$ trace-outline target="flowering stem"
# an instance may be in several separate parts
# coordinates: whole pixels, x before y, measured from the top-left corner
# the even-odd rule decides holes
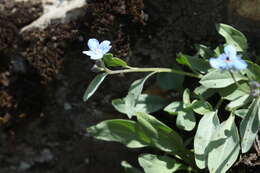
[[[113,71],[106,68],[105,71],[109,74],[111,75],[116,74],[128,73],[137,72],[157,72],[159,73],[164,72],[175,73],[181,75],[185,75],[191,77],[197,78],[199,79],[202,77],[199,75],[191,73],[178,70],[167,68],[141,68],[129,67],[131,68],[127,67],[130,69],[118,70]]]
[[[229,72],[231,76],[238,88],[239,89],[242,91],[246,93],[250,93],[248,91],[241,87],[241,86],[237,81],[235,78],[235,77],[231,70],[229,70]]]

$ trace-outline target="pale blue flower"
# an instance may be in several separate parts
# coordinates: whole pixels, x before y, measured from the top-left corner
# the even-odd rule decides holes
[[[229,45],[224,48],[224,53],[222,54],[217,58],[211,58],[210,57],[209,62],[211,66],[212,67],[217,69],[226,70],[242,70],[248,67],[245,61],[241,59],[242,58],[238,55],[237,54],[235,47],[231,45]]]
[[[110,46],[110,41],[106,40],[100,43],[99,42],[97,39],[93,38],[92,38],[88,40],[88,46],[90,50],[88,51],[83,51],[83,54],[85,54],[89,56],[90,56],[91,59],[96,60],[103,58],[104,55],[110,50],[112,46]]]

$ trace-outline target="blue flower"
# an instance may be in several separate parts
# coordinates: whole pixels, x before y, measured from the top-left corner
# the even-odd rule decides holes
[[[106,40],[100,43],[99,42],[97,39],[92,38],[88,40],[88,46],[90,50],[88,51],[83,51],[83,54],[85,54],[89,56],[90,56],[91,59],[96,60],[103,58],[104,55],[110,50],[112,46],[110,46],[110,41]]]
[[[209,62],[211,66],[212,67],[217,69],[226,70],[242,70],[248,67],[245,61],[241,59],[242,58],[238,55],[237,54],[235,47],[231,45],[229,45],[224,48],[224,53],[222,54],[217,58],[211,58],[210,57]]]

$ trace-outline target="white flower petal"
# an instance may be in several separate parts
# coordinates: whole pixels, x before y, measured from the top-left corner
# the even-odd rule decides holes
[[[92,60],[97,60],[103,58],[103,54],[95,54],[90,57]]]
[[[92,51],[84,51],[81,53],[88,55],[88,56],[92,56],[96,54]]]
[[[220,60],[216,58],[210,58],[209,61],[211,67],[215,68],[219,68]]]
[[[236,49],[233,45],[227,45],[229,46],[225,46],[224,51],[227,56],[231,58],[237,57],[236,56],[236,52],[237,54]]]
[[[211,58],[210,57],[209,62],[211,66],[212,67],[218,69],[223,69],[221,68],[225,67],[225,65],[224,61],[220,60],[222,59],[216,58]]]
[[[110,46],[110,44],[111,42],[107,40],[106,40],[102,42],[101,43],[99,46],[99,47],[102,51],[103,54],[107,54],[105,53],[109,52],[109,50],[110,50],[112,46]]]
[[[233,65],[236,70],[242,70],[247,68],[247,63],[243,60],[242,59],[234,61],[234,64]]]
[[[88,40],[88,45],[89,49],[93,51],[96,50],[99,46],[99,41],[97,39],[93,38],[92,38]]]

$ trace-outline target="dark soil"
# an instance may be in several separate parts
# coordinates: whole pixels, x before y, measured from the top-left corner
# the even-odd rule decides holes
[[[42,5],[37,1],[16,3],[11,0],[0,0],[0,120],[0,173],[14,173],[18,172],[35,173],[55,173],[64,172],[73,173],[77,172],[102,173],[108,172],[119,173],[123,172],[119,162],[126,160],[135,165],[139,150],[131,150],[119,144],[98,141],[86,135],[85,129],[106,119],[119,118],[125,118],[120,114],[116,113],[110,103],[112,99],[124,96],[130,83],[142,75],[138,74],[110,77],[104,82],[98,91],[87,103],[83,102],[82,97],[86,88],[95,75],[90,70],[94,63],[88,57],[83,55],[82,51],[86,49],[87,39],[93,37],[102,40],[106,39],[111,40],[113,47],[112,51],[116,56],[121,57],[134,66],[159,66],[170,67],[175,61],[175,56],[177,52],[194,53],[194,44],[199,43],[214,47],[224,41],[217,33],[214,25],[219,22],[233,24],[228,15],[226,1],[222,0],[162,0],[158,1],[152,0],[92,0],[86,8],[86,15],[68,24],[54,24],[43,30],[36,29],[22,34],[18,33],[22,27],[30,23],[42,14]],[[241,156],[240,162],[233,168],[233,172],[237,172],[237,168],[250,172],[255,172],[259,157],[253,149],[251,155]],[[249,34],[248,28],[242,28]]]

